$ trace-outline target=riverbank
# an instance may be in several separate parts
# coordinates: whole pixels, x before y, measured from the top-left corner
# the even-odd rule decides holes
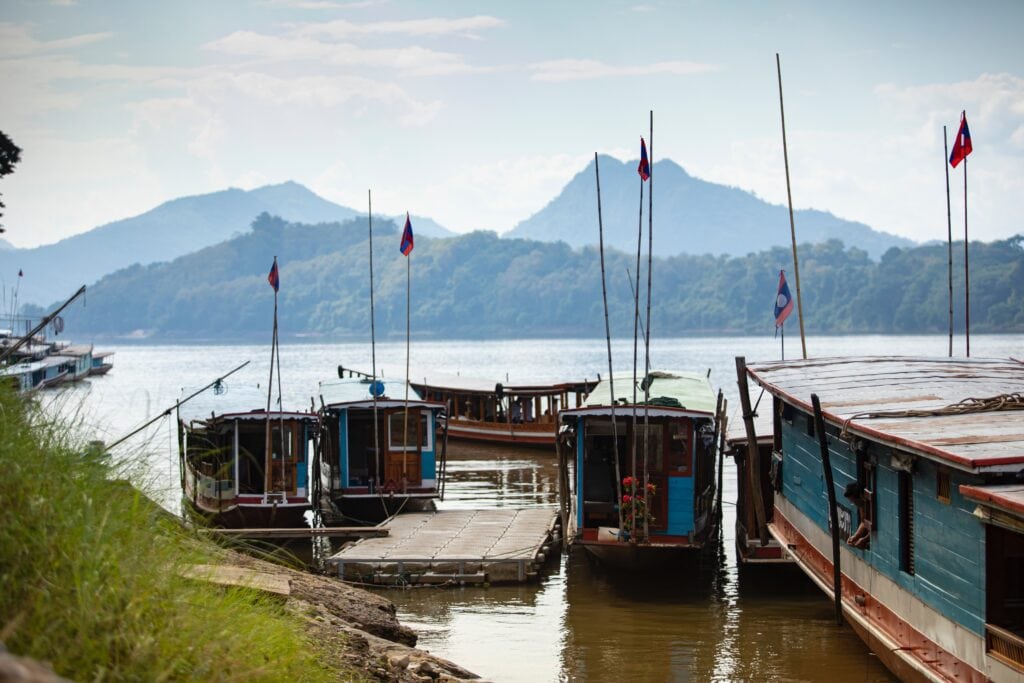
[[[291,569],[222,547],[196,533],[140,492],[147,487],[144,459],[111,461],[101,450],[79,438],[80,426],[66,419],[54,419],[30,400],[0,385],[0,496],[6,521],[0,528],[0,652],[9,654],[0,667],[41,671],[30,662],[42,663],[59,676],[70,680],[309,681],[457,681],[477,679],[471,672],[415,648],[416,635],[397,621],[394,605],[382,597],[346,585],[333,578]],[[211,567],[272,576],[276,591],[240,582],[217,583],[195,569]]]

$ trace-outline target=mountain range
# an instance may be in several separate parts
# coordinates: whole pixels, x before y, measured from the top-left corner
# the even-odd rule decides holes
[[[364,213],[329,201],[294,181],[245,191],[235,188],[168,201],[141,215],[113,222],[48,245],[23,249],[0,243],[0,267],[5,287],[4,310],[17,272],[26,274],[18,283],[18,303],[50,304],[62,300],[83,284],[91,284],[103,276],[129,266],[165,262],[249,232],[256,217],[264,213],[291,222],[311,225],[349,220]],[[769,203],[744,190],[699,180],[668,159],[655,163],[652,181],[656,185],[654,254],[665,257],[683,254],[739,255],[790,244],[789,221],[787,208]],[[558,242],[577,248],[598,243],[596,194],[592,163],[582,170],[544,208],[512,228],[503,238]],[[621,162],[606,156],[600,157],[604,243],[628,253],[635,252],[637,239],[638,178],[634,162]],[[878,259],[888,248],[913,246],[913,242],[814,209],[795,212],[798,241],[816,244],[836,237]],[[415,235],[439,238],[453,237],[453,233],[426,216],[412,215]],[[401,224],[405,216],[385,217]]]
[[[672,160],[662,160],[654,164],[651,180],[644,184],[643,215],[644,245],[646,249],[649,204],[647,194],[654,186],[654,254],[668,256],[686,253],[740,256],[791,243],[788,207],[768,203],[749,192],[737,188],[705,181],[692,176]],[[563,241],[574,247],[597,244],[598,221],[594,161],[579,172],[547,206],[512,229],[504,236],[549,241]],[[608,156],[599,156],[599,167],[601,183],[602,218],[605,244],[628,252],[636,252],[640,194],[637,161],[622,162]],[[847,246],[855,246],[877,259],[890,248],[915,246],[911,240],[875,230],[864,224],[845,220],[823,211],[808,209],[794,212],[795,231],[799,242],[819,243],[840,238]]]
[[[312,224],[347,221],[360,212],[324,199],[298,183],[288,182],[246,191],[235,188],[201,195],[183,197],[166,202],[141,215],[112,222],[52,244],[26,249],[0,249],[0,272],[5,274],[9,286],[12,281],[10,274],[25,272],[19,288],[20,302],[45,305],[67,297],[83,284],[90,284],[107,274],[132,265],[167,261],[248,232],[254,219],[264,212],[290,221]],[[444,236],[453,234],[429,219],[413,217],[419,232],[429,235]]]

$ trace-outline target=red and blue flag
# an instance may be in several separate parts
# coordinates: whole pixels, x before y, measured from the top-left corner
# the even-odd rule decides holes
[[[641,148],[640,159],[638,167],[638,173],[643,181],[647,181],[650,176],[650,169],[646,145],[642,136],[641,139]]]
[[[409,215],[408,212],[402,235],[400,246],[400,250],[403,255],[408,256],[414,248],[414,237]]]
[[[785,278],[784,270],[780,270],[779,283],[774,308],[774,312],[776,328],[781,327],[786,319],[792,313],[793,301],[789,288]]]
[[[949,162],[954,168],[972,152],[972,143],[965,112],[963,112],[959,129],[954,143]]]
[[[278,266],[276,258],[267,277],[268,282],[275,292],[279,292],[280,280]]]

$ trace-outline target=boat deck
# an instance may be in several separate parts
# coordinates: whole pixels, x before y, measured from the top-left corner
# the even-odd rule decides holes
[[[536,577],[548,554],[547,550],[556,536],[557,510],[551,508],[452,510],[418,513],[402,513],[388,521],[389,534],[385,537],[363,539],[348,545],[328,559],[328,563],[336,566],[339,575],[346,580],[377,584],[403,585],[421,583],[460,585],[468,583],[506,583],[525,582]]]

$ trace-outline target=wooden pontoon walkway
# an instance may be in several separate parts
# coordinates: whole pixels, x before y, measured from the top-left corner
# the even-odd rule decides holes
[[[389,536],[362,539],[347,546],[326,561],[337,567],[339,576],[347,580],[369,583],[402,585],[417,583],[445,584],[525,582],[536,577],[556,534],[557,510],[549,508],[458,510],[400,514],[388,521]]]

